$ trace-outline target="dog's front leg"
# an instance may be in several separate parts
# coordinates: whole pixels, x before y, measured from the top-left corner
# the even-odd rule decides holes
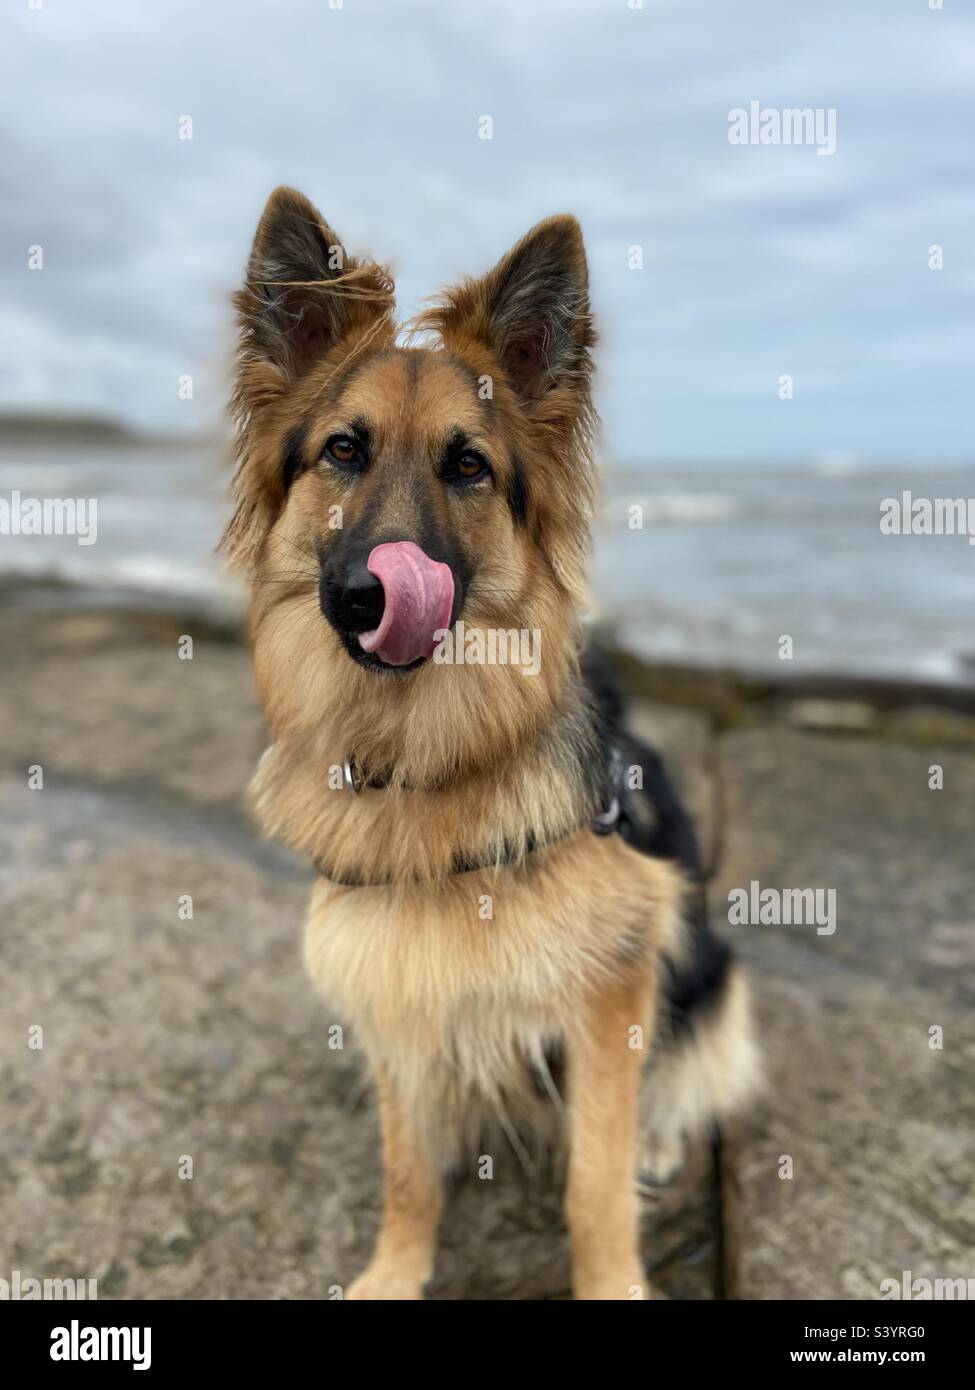
[[[641,974],[621,984],[605,986],[593,996],[590,1010],[573,1028],[567,1039],[569,1074],[569,1166],[565,1204],[572,1250],[574,1292],[577,1299],[630,1299],[650,1297],[639,1253],[639,1223],[635,1171],[640,1075],[651,1037],[653,989],[652,968],[643,964]]]
[[[433,1164],[413,1120],[400,1104],[393,1079],[380,1067],[377,1078],[384,1158],[384,1208],[381,1230],[371,1262],[363,1274],[354,1282],[345,1296],[350,1299],[389,1300],[417,1300],[423,1297],[423,1285],[432,1276],[442,1192],[440,1175]]]

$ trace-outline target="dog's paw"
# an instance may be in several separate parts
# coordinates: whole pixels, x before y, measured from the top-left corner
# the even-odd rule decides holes
[[[346,1291],[344,1296],[346,1300],[391,1301],[416,1301],[423,1299],[423,1281],[417,1278],[412,1272],[387,1265],[374,1265],[367,1268]]]

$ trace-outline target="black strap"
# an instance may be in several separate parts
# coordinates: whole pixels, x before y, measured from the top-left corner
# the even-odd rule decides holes
[[[587,822],[583,821],[554,838],[541,841],[530,831],[523,841],[505,841],[500,855],[485,856],[463,852],[456,854],[445,878],[496,867],[510,867],[524,861],[537,850],[555,844],[586,827]],[[607,809],[591,819],[587,826],[596,834],[602,836],[621,832],[623,822],[621,811],[623,764],[620,748],[614,743],[608,748],[607,769]],[[394,878],[370,879],[355,871],[343,875],[336,872],[321,859],[317,858],[313,861],[318,872],[326,879],[341,886],[356,887],[387,886],[396,882]],[[389,785],[389,778],[371,778],[361,772],[353,758],[346,763],[346,782],[356,794],[364,787],[382,789]],[[426,879],[418,875],[415,882],[436,882],[442,879]]]
[[[456,854],[445,878],[496,867],[510,867],[524,860],[538,849],[554,844],[574,833],[582,827],[574,827],[554,838],[541,843],[530,833],[521,847],[505,840],[501,855],[488,857],[465,852]],[[343,886],[356,887],[387,886],[397,881],[393,878],[370,879],[355,871],[342,876],[319,859],[315,859],[314,863],[318,872],[329,881]],[[418,874],[416,882],[438,882],[444,879],[427,879]]]

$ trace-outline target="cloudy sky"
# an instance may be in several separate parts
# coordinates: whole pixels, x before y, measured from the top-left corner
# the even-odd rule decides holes
[[[264,199],[275,184],[294,183],[316,202],[348,245],[394,265],[404,313],[449,279],[487,267],[534,221],[557,210],[577,213],[587,236],[602,344],[599,396],[607,446],[617,457],[853,454],[942,457],[970,455],[975,326],[974,13],[964,0],[855,0],[532,0],[294,0],[44,0],[38,10],[19,0],[1,14],[0,406],[90,408],[154,431],[197,431],[221,416],[229,335],[228,309]],[[730,145],[729,112],[755,100],[764,108],[835,108],[836,154],[821,157],[814,146]],[[193,402],[177,399],[177,379],[188,372],[196,382]],[[928,269],[931,245],[944,246],[944,270]],[[779,376],[794,378],[794,400],[779,400]],[[28,270],[29,247],[43,247],[43,271]],[[477,138],[483,115],[493,118],[493,140]],[[192,116],[192,140],[178,138],[182,116]],[[644,269],[631,269],[632,246],[643,247]]]

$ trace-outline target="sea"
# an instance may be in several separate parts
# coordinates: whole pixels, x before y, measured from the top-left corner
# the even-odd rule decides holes
[[[966,535],[885,534],[880,521],[887,498],[975,498],[975,463],[888,461],[836,454],[806,459],[603,461],[603,493],[594,530],[592,582],[594,616],[611,627],[621,644],[650,661],[694,667],[719,667],[756,675],[780,672],[786,659],[797,673],[975,686],[975,546]],[[55,581],[87,597],[142,596],[150,603],[231,613],[244,605],[239,581],[227,575],[214,549],[228,511],[229,465],[226,450],[208,445],[62,445],[0,448],[0,497],[97,499],[97,541],[81,546],[73,536],[0,534],[0,581]]]

